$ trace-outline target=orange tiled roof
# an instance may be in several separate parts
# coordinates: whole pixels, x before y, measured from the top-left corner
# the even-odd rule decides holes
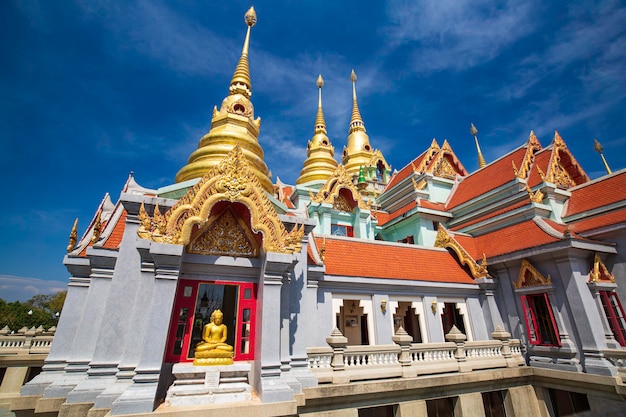
[[[325,248],[325,255],[326,274],[343,276],[394,279],[418,281],[443,282],[473,284],[473,279],[459,264],[455,257],[446,251],[408,245],[402,245],[354,239],[342,239],[326,236],[324,244],[324,238],[316,238],[317,246]]]
[[[621,201],[626,199],[626,170],[613,175],[608,175],[600,180],[585,184],[575,189],[571,190],[572,194],[568,202],[565,217],[574,215],[589,210]]]
[[[520,223],[475,237],[476,247],[480,253],[484,252],[488,257],[492,257],[547,244],[556,242],[562,240],[547,233],[536,223],[533,219]]]
[[[571,223],[570,226],[571,230],[577,233],[583,233],[588,231],[621,223],[626,223],[626,209],[619,210],[595,216]]]
[[[476,246],[475,238],[471,236],[463,235],[456,234],[452,233],[453,237],[474,260],[481,260],[483,253],[479,251]]]
[[[445,205],[444,203],[432,202],[427,200],[421,199],[418,204],[421,207],[434,210],[441,211],[446,211]]]
[[[120,217],[115,225],[113,230],[107,238],[103,245],[104,248],[111,249],[118,249],[120,244],[121,243],[125,228],[125,224],[127,213],[124,208]]]
[[[526,146],[522,146],[503,157],[495,161],[483,168],[463,178],[455,188],[446,206],[448,209],[453,208],[498,187],[503,185],[514,179],[515,175],[512,166],[511,161],[515,162],[516,166],[520,166],[526,152]]]

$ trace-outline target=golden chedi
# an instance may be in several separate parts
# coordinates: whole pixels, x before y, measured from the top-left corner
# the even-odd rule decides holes
[[[269,176],[269,172],[264,160],[264,153],[258,141],[258,137],[260,129],[260,118],[254,119],[254,108],[250,99],[252,92],[248,61],[248,53],[251,28],[256,22],[256,12],[251,7],[245,16],[245,21],[248,27],[241,56],[233,75],[230,85],[229,94],[223,101],[219,110],[215,107],[213,113],[210,131],[200,139],[198,147],[190,156],[187,164],[176,174],[176,182],[181,182],[202,176],[221,162],[238,143],[264,189],[271,194],[274,190]]]
[[[220,309],[213,311],[210,317],[210,322],[203,327],[202,337],[203,341],[198,344],[195,349],[195,353],[194,366],[221,365],[228,365],[233,363],[233,355],[234,357],[233,347],[225,343],[228,333],[226,325],[223,324],[223,314]]]
[[[314,131],[314,135],[307,145],[307,158],[304,162],[300,175],[296,181],[296,184],[302,184],[317,180],[326,181],[334,172],[339,164],[334,158],[334,149],[327,135],[326,125],[322,108],[322,88],[324,84],[323,78],[320,74],[317,79],[318,93],[318,107]]]
[[[357,78],[354,70],[352,70],[351,79],[353,90],[353,103],[352,114],[347,141],[347,146],[343,147],[342,162],[345,167],[347,172],[351,174],[358,174],[361,166],[369,166],[374,152],[371,146],[369,140],[363,121],[361,117],[357,102],[356,87],[356,82]]]

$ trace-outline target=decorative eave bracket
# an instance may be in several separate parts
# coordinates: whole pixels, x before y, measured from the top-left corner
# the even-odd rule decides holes
[[[486,256],[483,253],[483,259],[479,265],[467,252],[440,223],[434,246],[440,248],[449,248],[453,250],[457,256],[460,263],[466,265],[469,269],[474,279],[489,277],[487,266]]]

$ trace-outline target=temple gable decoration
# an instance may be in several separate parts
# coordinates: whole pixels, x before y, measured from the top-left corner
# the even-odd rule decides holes
[[[214,220],[209,217],[214,206],[219,202],[242,203],[250,212],[250,228],[253,233],[263,233],[262,247],[266,252],[289,253],[300,252],[305,226],[295,227],[288,232],[279,218],[264,190],[243,154],[238,144],[217,166],[203,176],[172,208],[162,216],[156,206],[152,219],[142,206],[139,214],[140,226],[137,233],[142,238],[164,243],[188,245],[198,230],[205,230],[219,227],[220,221],[225,222],[227,218]],[[218,246],[210,250],[220,251]],[[194,239],[194,244],[201,244]],[[241,232],[245,234],[245,228]]]
[[[553,148],[548,168],[547,174],[542,176],[543,180],[554,184],[558,187],[567,188],[589,181],[589,178],[576,161],[558,132],[555,132],[553,143]]]
[[[531,131],[529,137],[526,147],[526,152],[522,161],[521,166],[517,168],[514,161],[512,161],[512,166],[516,177],[522,179],[526,179],[530,172],[534,159],[535,154],[542,149],[541,145],[534,132],[535,131]]]
[[[244,257],[255,257],[259,254],[259,249],[254,236],[249,228],[241,217],[237,217],[233,212],[231,206],[218,216],[212,216],[203,229],[192,237],[188,247],[188,252],[197,254],[221,256],[220,255]]]
[[[444,140],[443,146],[439,149],[429,162],[427,167],[423,172],[433,174],[434,176],[451,179],[455,179],[457,175],[466,176],[468,173],[457,157],[450,146],[447,140]],[[429,153],[435,150],[434,145],[437,143],[433,140]]]
[[[516,289],[531,287],[536,286],[548,286],[552,285],[551,278],[549,274],[545,278],[527,259],[523,259],[521,263],[520,272],[517,281],[514,285]]]
[[[444,227],[440,223],[434,246],[440,248],[448,248],[453,250],[458,258],[459,263],[468,267],[474,279],[487,277],[490,275],[488,274],[486,257],[483,253],[483,258],[480,264],[470,256],[468,252],[464,249]]]
[[[370,210],[369,205],[364,201],[352,180],[352,176],[348,173],[343,165],[340,165],[334,172],[325,184],[316,194],[310,193],[311,201],[315,203],[324,203],[331,204],[335,209],[343,211],[351,211],[352,209],[346,199],[346,194],[349,194],[361,210]],[[346,190],[347,192],[341,190]]]
[[[599,282],[601,281],[615,283],[615,279],[614,274],[610,273],[605,265],[602,261],[597,252],[595,254],[591,269],[589,273],[589,282]]]

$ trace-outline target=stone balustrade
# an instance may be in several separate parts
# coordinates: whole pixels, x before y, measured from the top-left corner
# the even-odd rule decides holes
[[[321,383],[344,383],[360,380],[366,380],[415,377],[419,375],[425,375],[455,372],[469,372],[475,370],[525,366],[525,361],[522,355],[520,340],[510,338],[510,334],[499,327],[492,334],[493,340],[465,342],[466,336],[454,327],[446,336],[448,342],[440,343],[412,343],[412,339],[401,327],[393,338],[394,344],[366,346],[347,346],[347,339],[336,328],[327,339],[328,347],[316,347],[307,349],[309,367]]]
[[[605,357],[608,358],[611,363],[616,366],[617,370],[616,380],[618,387],[621,387],[620,394],[626,394],[626,349],[606,349],[602,351],[602,352]]]
[[[14,398],[18,397],[22,385],[39,373],[50,350],[55,331],[54,327],[46,330],[41,327],[23,328],[13,333],[6,327],[0,330],[0,406],[8,406]]]

